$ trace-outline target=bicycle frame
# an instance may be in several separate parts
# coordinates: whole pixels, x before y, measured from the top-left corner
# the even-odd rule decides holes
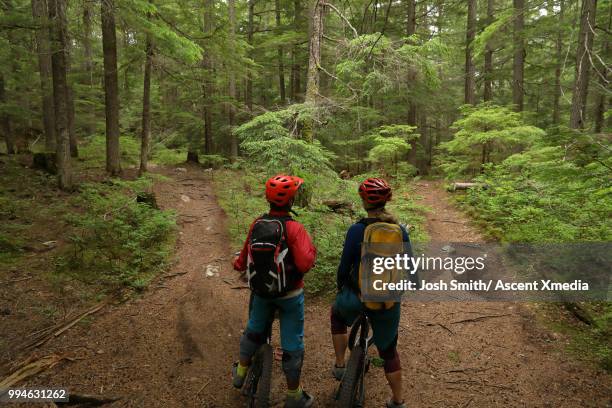
[[[365,351],[371,346],[372,342],[372,336],[369,335],[370,325],[369,319],[365,312],[362,312],[356,320],[352,326],[349,336],[348,343],[349,350],[353,351],[352,350],[355,345],[362,345]],[[359,337],[356,336],[359,332]]]

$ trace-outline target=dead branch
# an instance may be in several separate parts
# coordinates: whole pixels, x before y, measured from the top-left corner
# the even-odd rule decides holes
[[[463,408],[467,408],[473,400],[473,397],[469,398],[467,402],[461,407]]]
[[[492,366],[490,367],[481,368],[477,367],[470,367],[454,369],[448,370],[443,373],[465,373],[469,371],[472,372],[482,372],[490,370],[491,369],[496,367]]]
[[[343,15],[341,11],[332,4],[327,2],[323,5],[327,6],[336,12],[341,19],[345,22],[352,31],[354,35],[355,38],[359,37],[358,31],[354,28],[348,19]]]
[[[57,337],[75,325],[86,317],[95,313],[103,308],[109,303],[109,299],[101,302],[89,309],[66,322],[64,321],[52,327],[51,330],[43,329],[42,334],[35,337],[31,342],[26,344],[22,349],[25,349],[38,347],[48,341],[52,338]]]
[[[452,335],[454,335],[454,332],[449,329],[449,328],[442,324],[437,322],[435,323],[426,323],[426,326],[430,326],[428,327],[434,326],[438,326],[447,331]]]
[[[23,281],[31,279],[34,276],[26,276],[28,277],[24,277],[0,282],[0,286]]]
[[[495,318],[509,316],[514,315],[512,314],[500,314],[498,315],[486,315],[480,316],[473,318],[460,320],[451,322],[451,324],[456,324],[470,322],[475,322],[491,318]]]
[[[449,220],[443,219],[437,219],[433,218],[432,221],[436,221],[440,222],[451,223],[463,225],[465,224],[465,222],[461,222]]]
[[[41,372],[51,368],[58,364],[64,360],[71,360],[66,355],[52,354],[31,362],[27,360],[22,366],[0,382],[0,390],[6,390],[19,382],[24,380]]]
[[[181,272],[165,275],[162,276],[162,279],[167,279],[172,278],[174,277],[183,275],[188,273],[188,271],[184,271],[186,272]]]
[[[210,380],[206,381],[198,391],[196,394],[196,396],[198,395],[210,384],[211,380],[209,379]]]

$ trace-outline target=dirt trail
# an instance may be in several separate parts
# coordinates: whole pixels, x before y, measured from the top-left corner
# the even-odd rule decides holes
[[[237,407],[245,405],[242,399],[230,385],[229,368],[237,352],[239,335],[245,323],[248,291],[231,288],[236,284],[236,274],[229,268],[230,250],[222,212],[216,202],[209,179],[194,168],[182,173],[174,173],[175,182],[158,184],[155,190],[161,207],[177,209],[181,226],[176,263],[167,275],[180,274],[161,280],[140,298],[108,309],[87,328],[81,327],[44,346],[47,351],[66,351],[83,358],[37,377],[32,383],[63,385],[77,392],[121,396],[121,400],[111,405],[118,407]],[[608,376],[564,359],[556,350],[558,339],[536,327],[531,312],[520,305],[507,303],[407,303],[403,304],[399,346],[404,369],[404,381],[408,407],[611,407],[612,385]],[[327,301],[307,299],[305,340],[307,351],[303,375],[304,387],[317,397],[317,406],[330,406],[337,383],[329,377],[332,354],[329,332],[329,305]],[[428,230],[433,239],[449,241],[475,241],[481,238],[465,217],[448,203],[446,194],[435,182],[418,182],[417,192],[432,210],[428,217]],[[367,407],[381,407],[388,394],[382,370],[374,367],[367,376]],[[274,374],[273,401],[281,407],[284,391],[280,365],[277,361]],[[450,322],[485,314],[510,314],[510,316],[454,325]]]

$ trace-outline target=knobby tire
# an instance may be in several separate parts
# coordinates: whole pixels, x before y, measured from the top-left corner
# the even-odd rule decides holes
[[[346,366],[345,371],[340,387],[336,404],[336,408],[351,408],[355,406],[358,396],[357,397],[359,382],[363,374],[361,371],[363,366],[363,359],[366,357],[362,346],[357,344],[352,350]]]
[[[272,347],[268,344],[263,344],[258,352],[261,366],[259,372],[260,375],[257,381],[256,390],[254,397],[254,402],[251,403],[251,407],[256,408],[269,408],[272,373],[273,357],[273,352]]]

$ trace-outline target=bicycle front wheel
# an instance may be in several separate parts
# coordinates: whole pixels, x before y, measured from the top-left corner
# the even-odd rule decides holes
[[[352,350],[348,361],[346,365],[345,372],[341,382],[336,405],[337,408],[351,408],[355,406],[358,401],[359,384],[364,373],[362,372],[365,355],[363,347],[361,345],[357,345]]]
[[[268,344],[263,344],[258,351],[261,367],[259,379],[257,381],[256,391],[254,397],[255,401],[251,406],[255,408],[268,408],[269,406],[271,383],[272,376],[273,354],[272,347]]]

